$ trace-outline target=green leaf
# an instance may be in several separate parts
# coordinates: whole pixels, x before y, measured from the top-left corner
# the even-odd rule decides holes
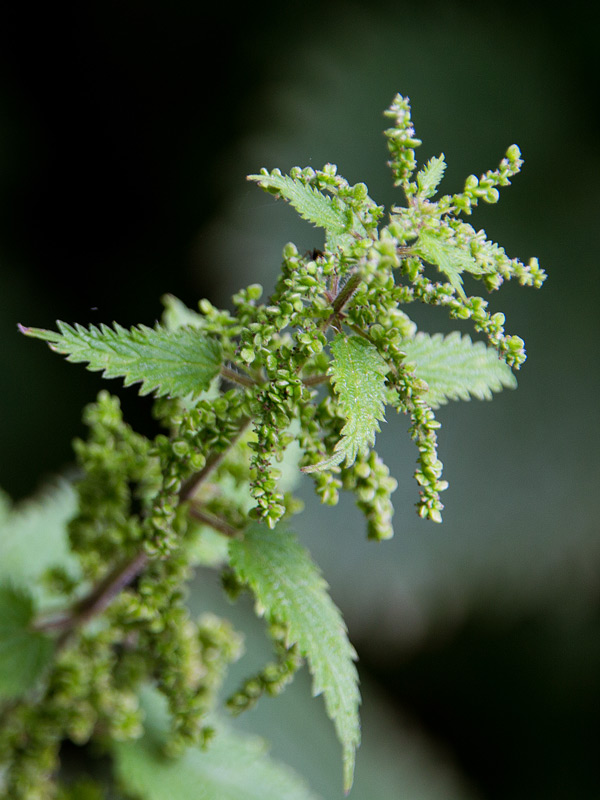
[[[329,370],[340,407],[347,421],[342,430],[342,437],[337,443],[331,456],[318,464],[302,468],[304,472],[319,471],[340,463],[345,460],[347,466],[351,465],[359,454],[374,444],[376,432],[380,430],[378,421],[384,419],[385,377],[389,368],[375,347],[368,341],[361,337],[338,334],[331,343],[331,350],[333,357]]]
[[[265,525],[254,524],[247,529],[243,540],[233,540],[230,544],[230,559],[232,567],[241,581],[249,585],[255,596],[257,613],[265,615],[269,623],[286,625],[288,632],[286,646],[297,644],[301,653],[307,660],[313,679],[313,695],[323,694],[327,713],[332,720],[343,749],[344,788],[347,793],[352,786],[356,750],[360,741],[358,676],[354,662],[356,654],[347,636],[347,630],[340,613],[327,592],[327,585],[307,551],[299,543],[294,535],[279,528],[272,530]]]
[[[255,800],[318,800],[291,769],[269,758],[263,740],[234,732],[217,721],[216,735],[206,749],[189,747],[179,759],[167,758],[161,750],[170,724],[164,698],[154,689],[144,689],[140,699],[146,716],[144,736],[139,740],[113,743],[116,775],[124,791],[146,800]]]
[[[419,193],[422,198],[431,198],[435,193],[437,188],[443,177],[446,167],[443,153],[438,157],[432,157],[425,166],[417,174],[417,181],[419,189]]]
[[[263,169],[260,174],[251,175],[247,176],[248,180],[256,181],[262,188],[278,197],[282,197],[294,207],[301,217],[326,231],[328,247],[333,250],[353,242],[353,238],[350,232],[352,227],[353,217],[351,210],[346,208],[344,204],[337,199],[320,191],[308,183],[306,178],[286,176],[281,173],[279,169],[270,171]],[[360,229],[364,234],[364,229],[361,223],[357,223]]]
[[[102,371],[105,378],[123,377],[125,387],[141,381],[140,396],[154,391],[157,396],[185,397],[189,395],[195,397],[208,388],[211,380],[219,372],[221,361],[221,348],[217,342],[198,330],[188,327],[168,331],[160,327],[151,328],[141,325],[128,330],[115,323],[113,329],[106,325],[85,327],[78,324],[74,326],[58,321],[59,333],[42,329],[19,327],[24,334],[47,341],[51,349],[67,356],[68,360],[74,362],[88,362],[88,369],[92,371]]]
[[[414,248],[415,253],[428,262],[437,266],[447,277],[452,286],[462,298],[466,299],[461,274],[464,270],[474,274],[481,274],[482,270],[470,253],[457,245],[447,241],[433,231],[426,229],[421,231],[419,238]]]
[[[416,375],[427,383],[429,388],[424,398],[430,407],[436,408],[450,400],[469,400],[471,395],[479,399],[492,399],[492,392],[498,392],[505,388],[515,388],[517,384],[516,378],[505,362],[499,358],[496,349],[488,347],[481,341],[472,342],[469,336],[461,337],[460,333],[454,332],[445,337],[440,333],[431,335],[419,332],[415,338],[402,343],[402,350],[406,353],[407,361],[416,363]]]
[[[44,635],[29,628],[34,616],[34,602],[32,596],[25,590],[6,584],[0,586],[0,699],[10,699],[19,697],[31,688],[51,659],[54,647],[53,641]]]
[[[200,313],[189,308],[181,301],[173,295],[167,293],[161,299],[165,309],[162,316],[162,320],[166,328],[170,330],[182,327],[191,327],[200,328],[204,326],[205,322],[205,318]]]
[[[38,602],[45,606],[46,597],[39,579],[43,572],[51,567],[61,567],[75,577],[79,572],[78,562],[70,551],[66,527],[77,508],[76,495],[71,485],[65,481],[47,489],[38,496],[14,507],[0,526],[0,582],[10,582],[28,587]]]

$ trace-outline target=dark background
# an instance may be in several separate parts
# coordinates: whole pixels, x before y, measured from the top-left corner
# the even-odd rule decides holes
[[[402,420],[389,420],[377,443],[399,481],[395,540],[377,546],[365,543],[360,520],[348,502],[335,512],[309,504],[301,533],[325,573],[359,650],[365,690],[365,757],[353,795],[359,798],[397,797],[598,798],[597,734],[600,693],[598,485],[598,221],[597,44],[599,31],[592,5],[570,4],[567,10],[507,3],[481,7],[462,3],[395,4],[270,3],[205,10],[200,3],[119,1],[42,5],[3,3],[0,13],[0,365],[4,386],[0,400],[1,486],[19,500],[71,461],[70,440],[81,432],[80,409],[101,387],[101,378],[51,355],[43,345],[18,335],[16,323],[52,328],[54,321],[152,323],[161,315],[160,295],[171,291],[192,307],[202,295],[223,306],[240,285],[260,281],[268,292],[277,274],[281,247],[291,238],[301,250],[320,245],[319,234],[243,180],[261,167],[335,163],[350,181],[365,180],[377,202],[395,202],[386,166],[382,112],[397,91],[411,97],[422,161],[443,151],[449,164],[443,191],[457,191],[466,175],[494,167],[513,140],[522,147],[526,168],[495,206],[478,210],[473,221],[523,261],[536,254],[551,277],[540,293],[507,285],[494,299],[495,308],[506,310],[509,330],[525,337],[530,358],[519,376],[520,388],[488,403],[461,404],[442,410],[441,454],[451,484],[442,528],[421,522],[415,517],[414,455]],[[360,777],[401,730],[403,746],[426,754],[384,789]],[[134,425],[150,432],[149,401],[112,383]],[[337,763],[331,779],[300,757],[297,764],[326,797],[339,796]],[[436,312],[417,318],[429,331],[454,328]],[[290,762],[307,741],[290,744]],[[381,710],[368,726],[368,707]],[[403,758],[393,749],[385,763]]]

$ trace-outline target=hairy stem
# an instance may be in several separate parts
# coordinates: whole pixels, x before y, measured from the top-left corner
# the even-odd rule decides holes
[[[360,274],[354,273],[345,284],[341,290],[337,295],[333,303],[333,311],[331,316],[334,317],[338,315],[357,289],[362,279]]]

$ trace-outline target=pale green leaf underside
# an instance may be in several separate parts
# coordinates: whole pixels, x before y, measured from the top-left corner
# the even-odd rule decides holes
[[[461,273],[465,271],[475,274],[480,274],[482,270],[473,257],[468,251],[453,243],[446,241],[431,230],[423,230],[414,249],[417,254],[426,261],[438,267],[447,277],[449,282],[462,298],[466,298],[463,287]]]
[[[51,660],[54,647],[52,640],[40,633],[29,629],[34,615],[34,604],[31,595],[25,590],[6,584],[0,586],[0,699],[17,698],[30,690],[45,667]]]
[[[147,800],[239,800],[317,800],[302,781],[290,768],[268,757],[263,741],[255,737],[235,732],[217,721],[215,726],[217,733],[206,749],[189,747],[180,758],[171,759],[164,756],[161,749],[169,724],[164,698],[155,690],[145,689],[140,698],[145,714],[145,735],[139,740],[113,743],[117,779],[126,793]]]
[[[92,371],[103,371],[103,378],[123,377],[125,386],[141,382],[139,393],[143,395],[153,392],[158,396],[185,397],[189,395],[195,397],[208,388],[211,380],[219,371],[221,363],[221,349],[218,343],[197,329],[187,327],[169,331],[159,327],[151,328],[141,325],[128,330],[115,323],[113,329],[106,325],[85,327],[78,324],[74,326],[58,321],[59,332],[20,327],[26,335],[47,341],[52,350],[67,356],[67,360],[74,362],[87,362],[87,368]]]
[[[359,454],[374,444],[376,432],[380,430],[378,422],[384,419],[385,387],[385,377],[389,368],[373,344],[361,337],[338,334],[331,343],[332,360],[329,371],[338,401],[346,422],[341,432],[342,436],[336,445],[331,456],[318,464],[302,468],[304,472],[323,470],[340,463],[345,460],[347,466],[351,465]]]
[[[344,787],[347,792],[352,784],[356,749],[360,740],[358,675],[354,663],[356,654],[347,636],[346,628],[340,613],[327,592],[327,585],[309,554],[299,543],[294,535],[279,528],[272,530],[265,525],[253,524],[246,532],[243,540],[230,542],[230,562],[239,579],[251,587],[256,599],[257,612],[266,615],[268,622],[284,623],[288,630],[288,644],[297,643],[302,654],[307,660],[313,679],[314,695],[323,694],[327,714],[333,720],[338,738],[343,747]]]
[[[515,388],[517,384],[514,374],[504,361],[499,358],[496,350],[487,346],[482,342],[472,342],[469,336],[461,337],[460,333],[454,332],[445,337],[441,334],[430,335],[419,332],[414,339],[403,341],[402,350],[406,353],[407,361],[416,364],[416,375],[428,384],[429,389],[425,397],[427,402],[431,407],[436,408],[450,400],[469,400],[471,396],[480,399],[492,400],[492,392],[497,392],[505,388]]]

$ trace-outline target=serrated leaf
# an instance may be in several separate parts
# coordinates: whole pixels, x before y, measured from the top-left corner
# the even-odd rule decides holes
[[[32,596],[23,589],[6,584],[0,586],[0,699],[14,699],[26,693],[33,685],[51,659],[54,647],[53,641],[41,633],[29,629],[34,617],[34,604]]]
[[[257,613],[265,615],[269,623],[286,625],[288,632],[287,645],[297,644],[301,653],[307,660],[313,679],[313,695],[323,694],[327,714],[332,720],[343,749],[344,790],[349,792],[353,779],[355,753],[360,741],[358,674],[354,663],[357,654],[348,639],[346,626],[339,611],[329,596],[327,584],[305,548],[301,546],[294,535],[280,528],[270,529],[265,525],[254,524],[246,530],[243,540],[230,541],[230,562],[238,578],[252,589],[256,599]]]
[[[417,254],[426,261],[438,267],[447,277],[449,282],[462,298],[466,300],[461,273],[465,271],[475,274],[481,274],[482,270],[471,254],[459,246],[445,240],[435,233],[428,229],[421,231],[414,249]]]
[[[389,368],[373,344],[361,337],[338,334],[331,343],[330,347],[333,357],[329,370],[340,407],[347,421],[341,432],[342,436],[336,445],[331,456],[318,464],[302,468],[304,472],[309,472],[327,469],[345,460],[347,466],[352,465],[359,453],[374,445],[376,431],[380,430],[378,422],[384,419],[385,385],[385,377]]]
[[[428,162],[417,174],[417,182],[419,189],[419,193],[422,198],[429,198],[434,195],[443,177],[446,167],[443,153],[438,157],[432,157]]]
[[[348,221],[343,208],[336,202],[332,196],[324,194],[300,179],[295,179],[290,176],[281,174],[280,170],[276,169],[271,172],[265,170],[262,174],[248,175],[248,180],[256,181],[262,188],[284,198],[294,207],[301,217],[326,230],[337,235],[346,231]]]
[[[445,337],[441,334],[430,335],[420,332],[415,338],[402,343],[402,349],[406,354],[408,361],[416,364],[416,375],[427,383],[429,388],[425,398],[430,407],[436,408],[450,400],[469,400],[471,396],[480,399],[492,400],[492,392],[497,392],[505,388],[515,388],[517,384],[516,378],[506,363],[498,357],[496,349],[488,347],[481,341],[472,342],[469,336],[461,337],[460,333],[454,332]]]
[[[331,251],[349,244],[354,241],[350,231],[353,220],[353,215],[340,201],[331,196],[321,192],[301,179],[282,174],[277,168],[269,172],[264,168],[260,174],[247,176],[248,180],[256,181],[262,188],[278,197],[282,197],[291,204],[302,218],[325,230],[327,246]]]
[[[161,747],[169,727],[168,715],[164,698],[155,689],[145,689],[141,695],[141,703],[146,715],[144,736],[139,740],[113,743],[116,775],[124,791],[146,800],[250,800],[318,800],[290,768],[269,758],[263,741],[259,738],[237,733],[217,722],[216,735],[206,749],[189,747],[180,758],[170,759],[163,754]]]
[[[166,396],[183,398],[189,395],[195,397],[208,388],[213,377],[218,373],[221,363],[221,347],[216,341],[196,329],[187,327],[169,331],[161,327],[151,328],[141,325],[128,330],[114,322],[114,329],[106,325],[85,327],[78,324],[74,326],[58,321],[59,332],[20,326],[21,331],[29,336],[47,341],[51,349],[66,356],[70,362],[87,362],[87,368],[92,371],[102,371],[105,378],[123,377],[125,386],[141,382],[140,396],[154,392],[156,396]]]

